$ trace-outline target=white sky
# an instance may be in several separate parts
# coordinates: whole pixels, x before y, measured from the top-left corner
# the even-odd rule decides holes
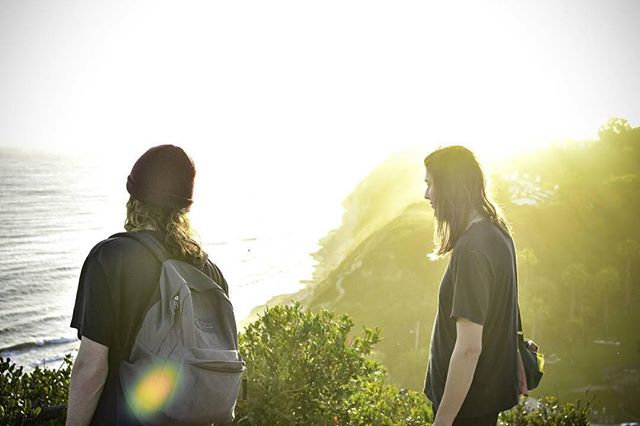
[[[17,146],[55,151],[89,152],[129,166],[148,147],[162,143],[180,144],[191,154],[210,185],[233,202],[250,197],[262,210],[294,195],[303,203],[341,198],[378,162],[391,152],[414,147],[425,153],[436,145],[465,143],[487,160],[554,140],[593,137],[609,116],[622,116],[638,126],[640,117],[640,2],[632,0],[516,1],[276,1],[66,1],[0,0],[0,146]]]

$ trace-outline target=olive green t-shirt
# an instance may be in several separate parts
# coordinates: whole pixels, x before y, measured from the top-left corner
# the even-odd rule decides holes
[[[429,363],[424,391],[437,410],[443,396],[451,357],[456,341],[456,322],[459,317],[483,325],[482,349],[470,388],[457,417],[474,417],[506,410],[518,403],[517,357],[517,277],[514,246],[511,237],[488,220],[484,219],[469,227],[456,243],[440,286],[438,309],[432,335]]]
[[[158,288],[161,269],[160,261],[148,249],[135,239],[120,236],[107,239],[97,244],[90,252],[86,259],[81,272],[71,324],[71,328],[76,328],[80,339],[84,336],[109,348],[108,361],[109,372],[91,423],[93,425],[138,425],[139,423],[128,411],[119,382],[118,372],[120,363],[128,357],[147,308],[159,298]],[[228,285],[219,268],[208,260],[201,270],[214,281],[228,294]],[[160,242],[164,241],[163,234],[158,232],[146,231]]]

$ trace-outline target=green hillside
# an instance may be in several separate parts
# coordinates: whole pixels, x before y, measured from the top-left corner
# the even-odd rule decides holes
[[[526,333],[538,342],[547,356],[546,377],[534,395],[556,395],[565,400],[584,398],[587,389],[598,394],[596,404],[610,413],[640,416],[635,401],[640,400],[640,313],[637,308],[640,297],[640,229],[637,225],[640,208],[640,128],[633,129],[623,120],[611,120],[601,131],[599,141],[568,142],[526,157],[512,159],[491,172],[493,192],[512,224],[519,257],[520,299]],[[432,211],[422,199],[424,187],[421,154],[402,154],[390,158],[365,178],[344,203],[345,211],[342,225],[324,238],[319,251],[314,254],[318,264],[313,281],[300,299],[312,310],[326,307],[351,316],[357,324],[382,327],[384,335],[376,356],[387,367],[392,383],[421,391],[435,311],[439,281],[448,260],[430,261],[426,256],[432,249]]]

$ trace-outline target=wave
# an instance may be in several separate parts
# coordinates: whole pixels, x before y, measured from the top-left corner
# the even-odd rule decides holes
[[[0,272],[2,275],[0,282],[15,283],[22,278],[31,280],[35,277],[43,281],[49,283],[72,278],[76,279],[79,275],[81,265],[73,264],[62,265],[55,267],[50,267],[44,266],[34,267],[32,263],[26,263],[20,264],[14,264],[7,267],[0,265]],[[10,288],[6,290],[18,290],[16,294],[30,294],[40,286],[35,285],[29,288],[14,289]],[[55,257],[51,253],[50,257]],[[0,294],[4,294],[1,290]]]
[[[26,352],[32,350],[32,349],[48,347],[58,346],[79,341],[76,337],[71,338],[67,337],[61,337],[59,338],[55,338],[38,341],[25,342],[16,344],[2,348],[0,348],[0,354],[11,353],[13,354]]]
[[[70,264],[52,267],[43,266],[38,269],[33,268],[34,263],[30,261],[15,262],[5,265],[0,265],[0,271],[3,275],[3,277],[0,281],[7,281],[5,274],[24,272],[33,272],[34,275],[47,273],[48,274],[59,272],[76,272],[79,268],[77,264],[69,265]],[[58,258],[60,257],[58,253]]]
[[[14,317],[16,319],[6,326],[0,329],[0,336],[4,334],[10,334],[24,330],[37,325],[44,325],[50,328],[55,328],[57,323],[59,325],[63,324],[68,325],[69,316],[68,313],[61,313],[58,315],[49,315],[32,318],[27,317],[20,313],[18,317]],[[44,340],[44,342],[48,342],[50,340]]]
[[[28,366],[31,368],[39,367],[44,368],[48,368],[49,365],[54,364],[61,364],[64,359],[66,355],[64,354],[60,354],[56,355],[53,355],[42,359],[38,361],[31,362]]]

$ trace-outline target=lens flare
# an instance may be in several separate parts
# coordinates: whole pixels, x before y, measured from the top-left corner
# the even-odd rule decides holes
[[[177,369],[172,365],[162,365],[151,369],[145,374],[141,378],[135,386],[134,390],[130,395],[130,399],[129,404],[138,415],[146,416],[154,413],[161,409],[171,398],[176,388],[178,377]]]

